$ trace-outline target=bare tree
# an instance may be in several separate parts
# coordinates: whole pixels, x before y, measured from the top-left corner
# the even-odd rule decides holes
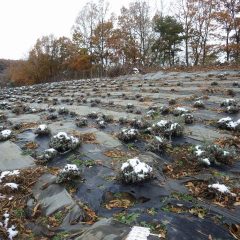
[[[198,65],[201,60],[201,64],[204,65],[206,61],[208,47],[207,46],[209,39],[210,34],[213,33],[214,27],[213,21],[214,19],[213,11],[215,7],[215,0],[186,0],[190,3],[188,5],[190,8],[190,10],[194,16],[193,15],[193,19],[192,26],[190,32],[190,45],[192,49],[192,56],[194,61],[194,65]]]
[[[91,60],[91,64],[93,64],[93,45],[92,41],[94,30],[97,27],[99,19],[98,21],[99,12],[97,6],[93,1],[89,2],[82,8],[77,17],[74,26],[72,27],[73,33],[73,40],[79,47],[80,48],[86,48],[90,53]],[[91,69],[91,78],[92,76],[92,67]]]
[[[119,24],[121,28],[129,37],[130,41],[134,40],[136,45],[137,45],[139,54],[139,58],[140,63],[144,65],[148,63],[149,59],[148,60],[148,56],[150,49],[150,42],[152,31],[152,24],[150,16],[150,8],[149,4],[145,1],[138,0],[130,3],[128,8],[123,7],[121,10],[121,14],[119,18]]]
[[[179,4],[177,7],[177,12],[176,14],[178,19],[179,19],[183,26],[184,30],[184,34],[185,52],[185,61],[187,66],[189,66],[189,41],[191,37],[191,30],[193,26],[194,17],[195,15],[195,11],[193,11],[190,1],[186,0],[180,0]]]

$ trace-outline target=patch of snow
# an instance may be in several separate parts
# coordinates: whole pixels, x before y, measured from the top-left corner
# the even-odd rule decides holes
[[[173,123],[172,125],[171,123],[170,129],[171,131],[175,129],[176,129],[179,124],[177,123]]]
[[[216,184],[208,185],[209,188],[213,188],[222,193],[231,193],[228,187],[227,186],[223,184],[215,183]]]
[[[44,151],[47,153],[49,152],[50,153],[55,153],[57,151],[53,148],[51,148]]]
[[[70,139],[68,135],[66,134],[68,133],[63,132],[59,132],[58,134],[54,136],[54,138],[63,139]]]
[[[230,153],[227,151],[225,151],[223,152],[224,156],[228,156]]]
[[[218,121],[218,123],[223,123],[232,121],[232,118],[230,117],[225,117],[227,118],[223,118]]]
[[[47,125],[46,124],[42,124],[38,126],[38,129],[42,131],[45,131],[47,129]]]
[[[0,183],[1,183],[3,178],[7,176],[19,175],[20,173],[20,171],[18,170],[15,170],[11,171],[5,171],[1,172],[0,177]]]
[[[6,211],[3,215],[4,219],[5,217],[4,224],[4,228],[7,228],[8,227],[9,219],[10,216]]]
[[[78,169],[77,165],[73,164],[66,164],[64,168],[63,167],[62,172],[78,171],[79,171],[79,167]]]
[[[156,113],[156,111],[152,110],[150,110],[147,112],[147,116],[150,116]]]
[[[200,159],[200,161],[201,161],[205,164],[209,166],[211,165],[210,160],[207,158],[203,158],[205,159]]]
[[[182,107],[179,107],[175,108],[175,110],[183,112],[188,112],[188,110],[186,108]]]
[[[197,100],[197,102],[196,100],[194,104],[198,104],[201,105],[205,103],[201,100]]]
[[[19,185],[15,183],[7,183],[3,185],[9,187],[12,189],[18,189],[18,187]]]
[[[157,123],[156,125],[160,127],[164,127],[170,122],[167,120],[162,120],[158,122]]]
[[[231,121],[226,124],[227,126],[228,127],[234,129],[239,125],[240,125],[240,118],[239,120],[235,122],[233,121]]]
[[[9,137],[11,135],[12,131],[10,130],[3,130],[2,132],[1,130],[1,135],[5,138]]]
[[[4,194],[3,196],[0,192],[0,199],[5,199],[6,197]]]
[[[195,147],[196,151],[195,152],[196,156],[200,156],[206,151],[201,150],[199,145],[198,145],[196,146]]]
[[[133,136],[139,133],[138,132],[136,129],[132,128],[130,129],[123,129],[122,132],[123,134],[128,135],[133,135]]]
[[[155,138],[158,142],[163,143],[164,140],[162,140],[164,139],[158,136],[155,136]]]
[[[75,137],[71,136],[70,138],[71,138],[72,143],[77,143],[75,144],[79,143],[79,139]]]
[[[18,231],[17,231],[15,226],[13,224],[11,227],[7,229],[9,240],[11,240],[18,235]]]
[[[139,73],[139,72],[138,68],[133,68],[133,73],[135,74]]]

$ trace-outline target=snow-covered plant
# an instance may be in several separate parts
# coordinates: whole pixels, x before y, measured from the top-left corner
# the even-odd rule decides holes
[[[59,132],[59,133],[51,138],[49,145],[52,149],[53,148],[59,152],[65,152],[67,151],[76,149],[80,144],[80,140],[77,138],[72,136],[68,136],[65,132]]]
[[[122,164],[121,169],[120,177],[123,182],[128,183],[135,183],[144,181],[149,179],[153,176],[153,172],[152,167],[143,162],[142,162],[136,157],[137,158],[130,159],[126,162]]]
[[[138,74],[139,73],[139,69],[135,67],[135,68],[132,69],[133,74]]]
[[[48,120],[54,120],[58,118],[58,115],[54,113],[51,113],[47,115],[46,118]]]
[[[1,102],[0,103],[0,109],[3,110],[7,109],[8,105],[9,104],[5,101]]]
[[[215,86],[219,85],[217,81],[213,81],[212,83],[211,81],[211,86]]]
[[[120,133],[118,134],[118,138],[122,141],[126,142],[136,140],[138,138],[139,134],[138,130],[133,128],[128,128],[130,129],[122,129]]]
[[[13,135],[12,131],[8,129],[4,129],[6,130],[2,130],[0,133],[0,141],[5,141],[11,138]]]
[[[114,119],[112,115],[107,115],[103,114],[102,117],[105,122],[109,123],[113,121]]]
[[[39,109],[37,109],[33,107],[27,107],[26,109],[25,107],[25,112],[29,114],[36,113],[42,111]]]
[[[36,157],[36,158],[40,163],[44,163],[48,162],[52,160],[56,157],[58,152],[53,148],[51,148],[46,150],[41,154]]]
[[[193,106],[196,108],[205,108],[205,105],[203,101],[202,100],[198,100],[194,102]]]
[[[150,110],[146,113],[147,117],[152,117],[157,113],[156,110],[152,109]]]
[[[159,107],[156,105],[151,105],[153,106],[149,106],[148,110],[151,110],[158,111]]]
[[[240,119],[237,121],[233,121],[231,117],[228,117],[220,119],[217,123],[218,127],[221,128],[231,130],[240,131]]]
[[[225,108],[225,112],[230,114],[234,114],[239,112],[239,106],[235,105],[237,106],[228,106]]]
[[[74,111],[70,111],[69,113],[71,117],[76,117],[78,114]]]
[[[97,121],[97,123],[98,127],[103,129],[104,128],[106,127],[106,122],[101,118],[100,117]]]
[[[195,146],[194,150],[194,154],[195,154],[199,162],[203,163],[205,165],[209,166],[213,164],[218,164],[216,165],[223,164],[231,164],[235,158],[236,157],[236,153],[235,148],[223,148],[215,144],[208,144],[201,146],[199,145]]]
[[[160,152],[164,151],[167,147],[171,145],[169,141],[166,138],[158,136],[153,136],[155,137],[151,140],[149,142],[146,148],[146,150],[154,152]]]
[[[81,174],[80,169],[74,164],[69,164],[65,165],[65,166],[62,170],[61,169],[57,176],[56,183],[61,183],[65,182],[70,181],[76,178],[79,178]]]
[[[135,114],[141,115],[142,113],[143,112],[139,109],[136,109],[135,112]]]
[[[51,113],[56,111],[56,108],[52,107],[48,107],[47,111]]]
[[[169,101],[169,105],[175,105],[176,103],[176,99],[170,99]]]
[[[160,109],[160,113],[164,115],[164,114],[168,114],[170,111],[170,110],[169,106],[163,105]]]
[[[173,123],[172,121],[168,120],[162,120],[158,122],[157,123],[152,125],[152,128],[155,135],[162,135],[166,137],[172,137],[182,136],[183,134],[183,127],[178,123]]]
[[[239,82],[235,81],[234,81],[232,85],[234,87],[240,87],[240,86]]]
[[[173,110],[173,115],[176,116],[180,116],[181,115],[189,112],[190,111],[183,107],[178,107],[174,109]]]
[[[94,112],[89,113],[87,116],[92,119],[96,119],[98,116],[98,114],[97,113],[93,111]]]
[[[82,101],[83,103],[87,103],[89,101],[85,98],[83,98]]]
[[[236,92],[232,89],[227,89],[225,92],[225,94],[231,96],[235,96],[236,94]]]
[[[91,100],[92,101],[90,105],[92,107],[97,107],[97,103],[95,101]]]
[[[120,125],[121,124],[125,124],[129,122],[128,121],[127,117],[120,117],[119,120]]]
[[[88,119],[84,117],[80,117],[82,118],[77,118],[75,124],[76,122],[76,126],[81,128],[82,127],[86,127],[88,124]]]
[[[144,120],[133,119],[130,121],[130,125],[134,128],[139,129],[146,129],[146,128],[150,127],[150,123]]]
[[[96,99],[94,100],[97,104],[101,103],[101,99]]]
[[[24,106],[22,105],[17,105],[13,106],[11,110],[12,112],[13,113],[17,115],[18,115],[24,112]]]
[[[67,108],[63,107],[61,107],[60,109],[59,107],[58,114],[62,115],[66,115],[70,112],[69,111]]]
[[[192,124],[194,121],[194,116],[192,114],[188,113],[187,114],[183,114],[182,116],[184,119],[185,124]]]
[[[235,99],[224,99],[226,100],[222,101],[220,105],[225,108],[225,112],[232,114],[237,113],[239,110],[239,106],[236,101]]]
[[[35,130],[35,134],[42,135],[49,135],[51,132],[47,125],[46,124],[42,124],[38,126]]]
[[[134,108],[134,105],[132,103],[128,103],[126,107],[128,108],[126,109],[130,109]]]
[[[58,99],[57,98],[53,98],[52,101],[53,106],[54,105],[58,105],[59,103]]]
[[[109,106],[114,106],[115,104],[113,100],[110,100],[108,103]]]
[[[236,194],[231,192],[230,190],[226,185],[218,183],[213,183],[215,184],[209,184],[208,187],[210,189],[217,195],[229,195],[235,197],[236,195]]]
[[[0,113],[0,122],[4,121],[8,118],[7,117],[4,113]]]
[[[236,100],[234,99],[226,99],[222,101],[220,105],[221,105],[221,107],[236,106],[237,104]]]

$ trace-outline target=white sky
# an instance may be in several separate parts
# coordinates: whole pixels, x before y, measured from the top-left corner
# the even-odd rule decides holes
[[[53,34],[58,37],[61,36],[65,36],[70,37],[71,28],[74,23],[78,13],[88,0],[1,0],[0,5],[0,58],[11,59],[18,59],[25,58],[28,52],[35,43],[37,39],[45,35]],[[107,0],[110,4],[110,11],[118,14],[120,9],[123,5],[128,6],[128,3],[132,0]],[[158,7],[159,9],[161,0],[148,0],[153,8],[154,12]],[[169,0],[162,0],[167,4],[164,9],[166,9],[169,2]]]

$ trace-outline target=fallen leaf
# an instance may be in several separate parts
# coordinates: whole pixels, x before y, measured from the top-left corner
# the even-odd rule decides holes
[[[111,200],[107,205],[106,203],[106,208],[110,210],[113,208],[128,208],[132,206],[133,204],[130,200],[126,199],[114,199],[116,200]]]
[[[231,234],[234,238],[239,240],[240,238],[240,224],[232,224],[229,229],[229,230]]]

